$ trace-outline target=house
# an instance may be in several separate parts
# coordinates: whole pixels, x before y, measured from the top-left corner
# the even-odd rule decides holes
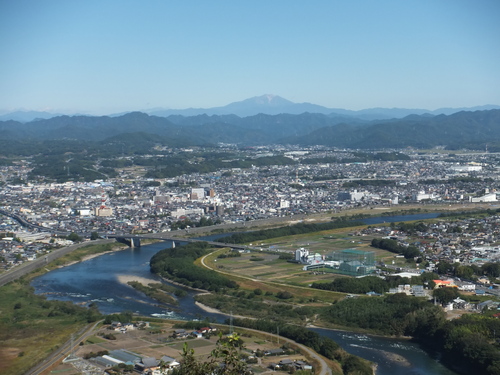
[[[203,337],[203,333],[200,331],[193,331],[189,334],[192,336],[196,338],[201,338]]]
[[[433,281],[435,284],[435,289],[443,287],[457,287],[454,284],[453,280],[441,280],[437,279],[439,280],[433,280]]]
[[[495,302],[491,300],[487,300],[487,301],[477,304],[477,308],[479,311],[483,311],[487,309],[497,308],[498,306],[498,302]]]
[[[307,363],[304,361],[300,360],[296,360],[294,363],[296,370],[312,370],[312,366]]]
[[[142,357],[137,354],[123,349],[118,349],[120,350],[113,350],[109,352],[109,356],[122,361],[126,364],[130,364],[134,365],[141,362],[142,361]]]
[[[488,285],[490,284],[490,280],[484,277],[480,278],[478,278],[477,282],[484,285]]]
[[[188,336],[188,333],[183,329],[176,329],[173,333],[172,337],[173,336],[175,338],[184,338]]]
[[[127,330],[134,330],[136,328],[134,324],[132,323],[125,323],[121,326]]]
[[[278,364],[274,363],[270,363],[269,366],[269,368],[273,370],[274,371],[279,370],[280,366]]]
[[[274,349],[268,350],[264,352],[264,355],[269,356],[276,356],[284,354],[284,350],[280,348],[278,348]]]
[[[157,358],[151,357],[143,357],[141,362],[136,364],[135,366],[138,370],[143,372],[144,373],[150,373],[154,371],[159,369],[159,361],[155,359]]]
[[[294,365],[294,362],[290,359],[286,358],[288,359],[285,359],[281,360],[278,364],[281,366],[290,366]]]
[[[467,291],[471,292],[475,291],[475,284],[462,282],[458,282],[458,289],[462,291]]]
[[[162,367],[162,364],[166,366],[165,369],[172,369],[177,367],[181,364],[173,358],[165,355],[161,357],[159,362],[159,366]]]

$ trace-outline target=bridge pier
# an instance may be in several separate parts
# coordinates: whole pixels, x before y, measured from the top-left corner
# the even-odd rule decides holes
[[[116,241],[122,243],[123,243],[132,248],[138,247],[142,247],[141,246],[140,238],[130,237],[129,238],[123,237],[115,237]]]

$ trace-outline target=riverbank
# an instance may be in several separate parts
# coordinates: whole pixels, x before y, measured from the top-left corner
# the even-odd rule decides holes
[[[203,304],[197,301],[195,301],[195,305],[206,312],[209,313],[224,315],[228,317],[232,317],[242,319],[247,319],[254,320],[258,318],[245,316],[238,315],[234,315],[228,314],[217,309]]]
[[[70,262],[59,265],[58,264],[58,268],[60,268],[70,266],[77,263],[87,261],[105,254],[112,253],[114,252],[123,250],[127,248],[127,246],[126,245],[122,245],[116,244],[118,245],[114,245],[113,249],[107,251],[99,252],[94,253],[85,255],[82,256],[81,259],[70,261]],[[92,251],[92,249],[88,249],[88,251]],[[89,244],[90,247],[93,244]]]

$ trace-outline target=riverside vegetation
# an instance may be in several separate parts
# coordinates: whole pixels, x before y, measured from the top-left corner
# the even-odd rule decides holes
[[[0,287],[0,374],[5,375],[15,375],[22,374],[49,355],[74,334],[90,323],[97,321],[103,317],[98,310],[96,305],[92,304],[85,308],[72,303],[55,300],[47,300],[43,295],[35,295],[33,289],[29,284],[32,279],[42,274],[58,267],[80,261],[87,257],[115,250],[120,247],[115,243],[91,245],[76,250],[19,279]]]

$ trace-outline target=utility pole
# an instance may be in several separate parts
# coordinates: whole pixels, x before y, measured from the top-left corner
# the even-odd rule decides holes
[[[233,333],[233,318],[232,311],[230,311],[230,335],[234,334]]]

